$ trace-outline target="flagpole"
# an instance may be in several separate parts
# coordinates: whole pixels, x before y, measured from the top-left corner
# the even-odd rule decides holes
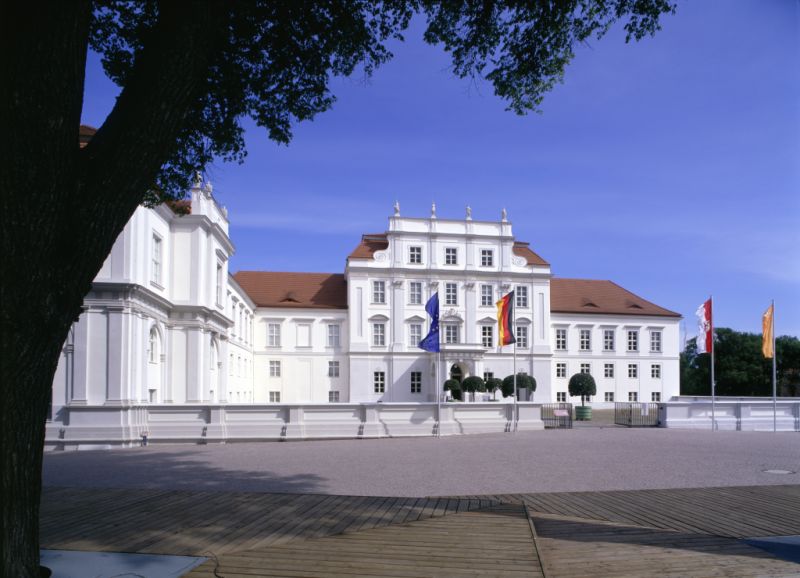
[[[776,346],[775,319],[774,298],[772,301],[772,315],[771,319],[772,339],[772,371],[773,393],[773,422],[774,432],[777,432],[777,402],[776,359],[777,355]]]
[[[514,395],[514,419],[513,430],[516,434],[518,419],[518,412],[517,397],[518,399],[517,382],[516,355],[517,340],[516,339],[516,304],[515,301],[512,305],[512,337],[514,338],[513,347],[513,373]],[[516,301],[516,293],[512,292],[514,295],[513,300]]]
[[[712,431],[716,430],[715,411],[715,376],[714,367],[715,363],[714,350],[714,323],[713,319],[714,315],[713,306],[713,295],[709,295],[709,302],[711,306],[710,322],[711,342],[711,355],[710,359],[711,363],[710,370],[712,402]]]

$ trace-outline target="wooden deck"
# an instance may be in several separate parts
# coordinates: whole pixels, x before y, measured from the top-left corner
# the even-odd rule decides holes
[[[800,564],[784,561],[745,543],[738,538],[800,534],[800,486],[763,486],[753,487],[410,498],[110,489],[45,488],[42,504],[42,548],[197,555],[211,558],[189,575],[210,578],[216,573],[227,578],[265,576],[497,576],[596,577],[651,576],[800,576]]]

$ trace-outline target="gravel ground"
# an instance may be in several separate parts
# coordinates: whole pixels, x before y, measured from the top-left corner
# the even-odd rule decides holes
[[[188,445],[153,446],[107,451],[46,453],[44,464],[44,485],[109,488],[151,488],[226,491],[290,492],[350,495],[418,496],[612,490],[778,484],[800,484],[800,473],[779,475],[762,472],[770,469],[800,471],[800,435],[793,433],[691,431],[653,428],[583,427],[578,429],[432,438],[246,443],[202,446]]]

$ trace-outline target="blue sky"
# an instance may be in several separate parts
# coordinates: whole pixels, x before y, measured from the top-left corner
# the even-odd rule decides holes
[[[343,272],[346,256],[365,232],[383,232],[396,199],[405,216],[427,216],[435,200],[440,218],[461,218],[468,203],[476,219],[493,220],[506,206],[517,238],[525,241],[550,262],[556,276],[610,279],[654,302],[684,314],[690,338],[694,333],[694,310],[711,293],[715,298],[715,325],[760,333],[760,317],[772,298],[776,300],[776,333],[800,336],[800,40],[800,3],[792,0],[680,2],[677,14],[663,19],[663,29],[655,37],[625,45],[620,29],[579,48],[562,84],[546,96],[541,113],[521,117],[507,111],[488,84],[454,78],[445,52],[421,42],[421,26],[413,26],[403,43],[393,47],[396,57],[369,78],[334,79],[332,86],[338,100],[333,109],[295,127],[295,137],[288,147],[269,142],[264,131],[247,123],[248,159],[243,165],[217,163],[207,169],[218,200],[229,208],[232,238],[237,249],[230,269]],[[117,89],[104,76],[94,55],[88,69],[83,121],[98,127],[113,104]]]

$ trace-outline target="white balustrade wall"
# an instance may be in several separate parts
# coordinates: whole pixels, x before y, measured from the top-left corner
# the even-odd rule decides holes
[[[436,435],[437,424],[441,422],[441,435],[512,432],[514,421],[514,404],[491,403],[447,403],[441,405],[441,417],[435,403],[384,403],[262,404],[133,405],[120,407],[94,406],[81,406],[65,408],[68,413],[65,423],[47,423],[46,449],[103,449],[138,446],[147,443],[220,443],[240,441],[269,441],[334,438],[373,438]],[[517,405],[519,431],[542,430],[541,404],[522,402]]]
[[[773,426],[779,431],[800,431],[800,398],[778,398],[774,407],[771,399],[763,398],[725,398],[716,398],[714,405],[714,419],[717,430],[750,431],[773,431]],[[684,429],[703,429],[710,430],[712,426],[712,401],[710,397],[699,397],[681,396],[675,401],[659,404],[659,422],[662,427]]]

